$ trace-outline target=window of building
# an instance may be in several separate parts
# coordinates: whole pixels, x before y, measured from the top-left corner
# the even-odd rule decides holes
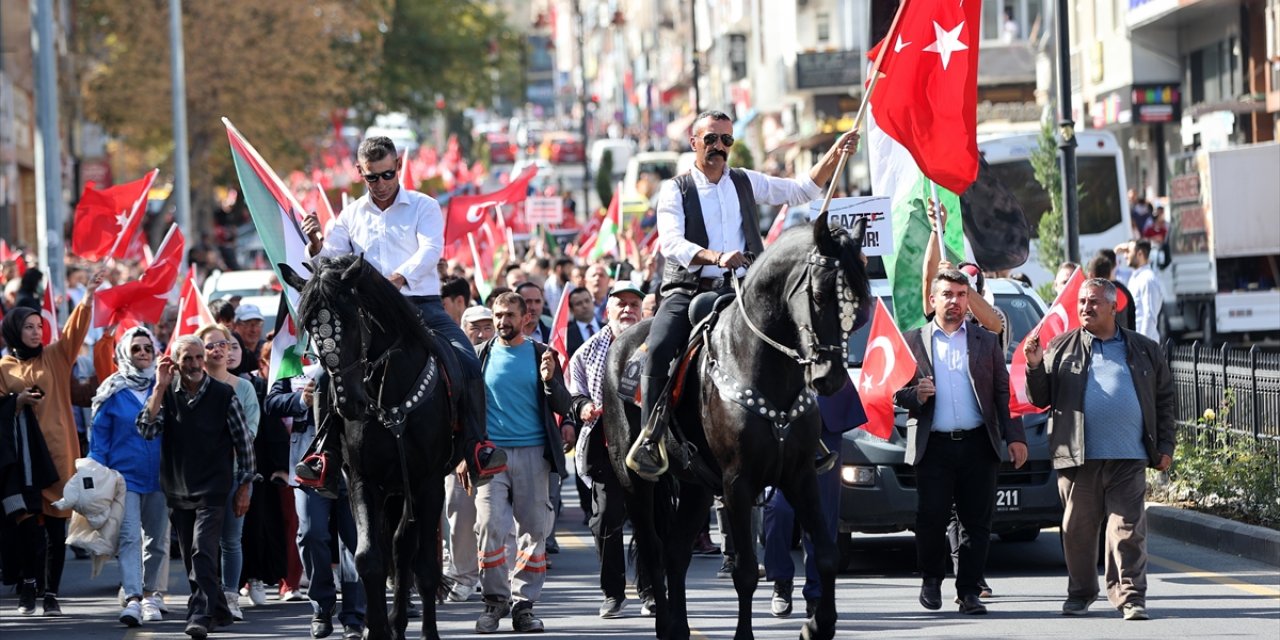
[[[816,35],[817,42],[823,44],[827,43],[830,39],[831,21],[829,12],[818,12],[815,17]]]
[[[1033,26],[1038,30],[1037,36],[1043,33],[1046,25],[1037,23],[1045,13],[1045,0],[995,0],[983,3],[982,40],[1009,42],[1029,39]]]

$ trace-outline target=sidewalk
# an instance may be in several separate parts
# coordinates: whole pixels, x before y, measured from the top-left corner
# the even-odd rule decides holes
[[[1146,505],[1149,533],[1173,538],[1196,545],[1280,567],[1280,532],[1264,527],[1242,523],[1216,516],[1149,501]]]

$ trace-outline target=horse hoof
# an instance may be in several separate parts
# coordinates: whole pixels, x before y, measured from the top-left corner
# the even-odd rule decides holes
[[[800,636],[801,640],[832,640],[834,637],[834,624],[830,630],[825,632],[820,629],[816,621],[811,618],[805,624],[801,630]]]

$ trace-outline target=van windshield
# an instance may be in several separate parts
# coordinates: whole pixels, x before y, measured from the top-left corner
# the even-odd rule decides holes
[[[1122,206],[1115,157],[1078,155],[1077,160],[1078,184],[1082,186],[1079,202],[1079,233],[1084,234],[1102,233],[1120,224]],[[1017,159],[1004,162],[991,163],[990,167],[1002,184],[1009,189],[1022,207],[1033,238],[1037,238],[1040,218],[1050,209],[1048,194],[1036,180],[1029,159]]]

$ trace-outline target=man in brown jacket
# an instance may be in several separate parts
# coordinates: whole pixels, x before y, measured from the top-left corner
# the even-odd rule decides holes
[[[1063,615],[1085,615],[1097,595],[1097,541],[1101,525],[1106,524],[1105,575],[1108,599],[1129,620],[1146,620],[1145,469],[1149,466],[1162,471],[1170,468],[1175,445],[1175,392],[1171,375],[1159,345],[1142,335],[1116,325],[1117,288],[1111,281],[1096,278],[1086,281],[1079,290],[1078,311],[1082,327],[1057,336],[1044,351],[1036,334],[1026,344],[1028,397],[1037,406],[1050,408],[1050,447],[1064,509],[1061,531],[1069,578]]]

